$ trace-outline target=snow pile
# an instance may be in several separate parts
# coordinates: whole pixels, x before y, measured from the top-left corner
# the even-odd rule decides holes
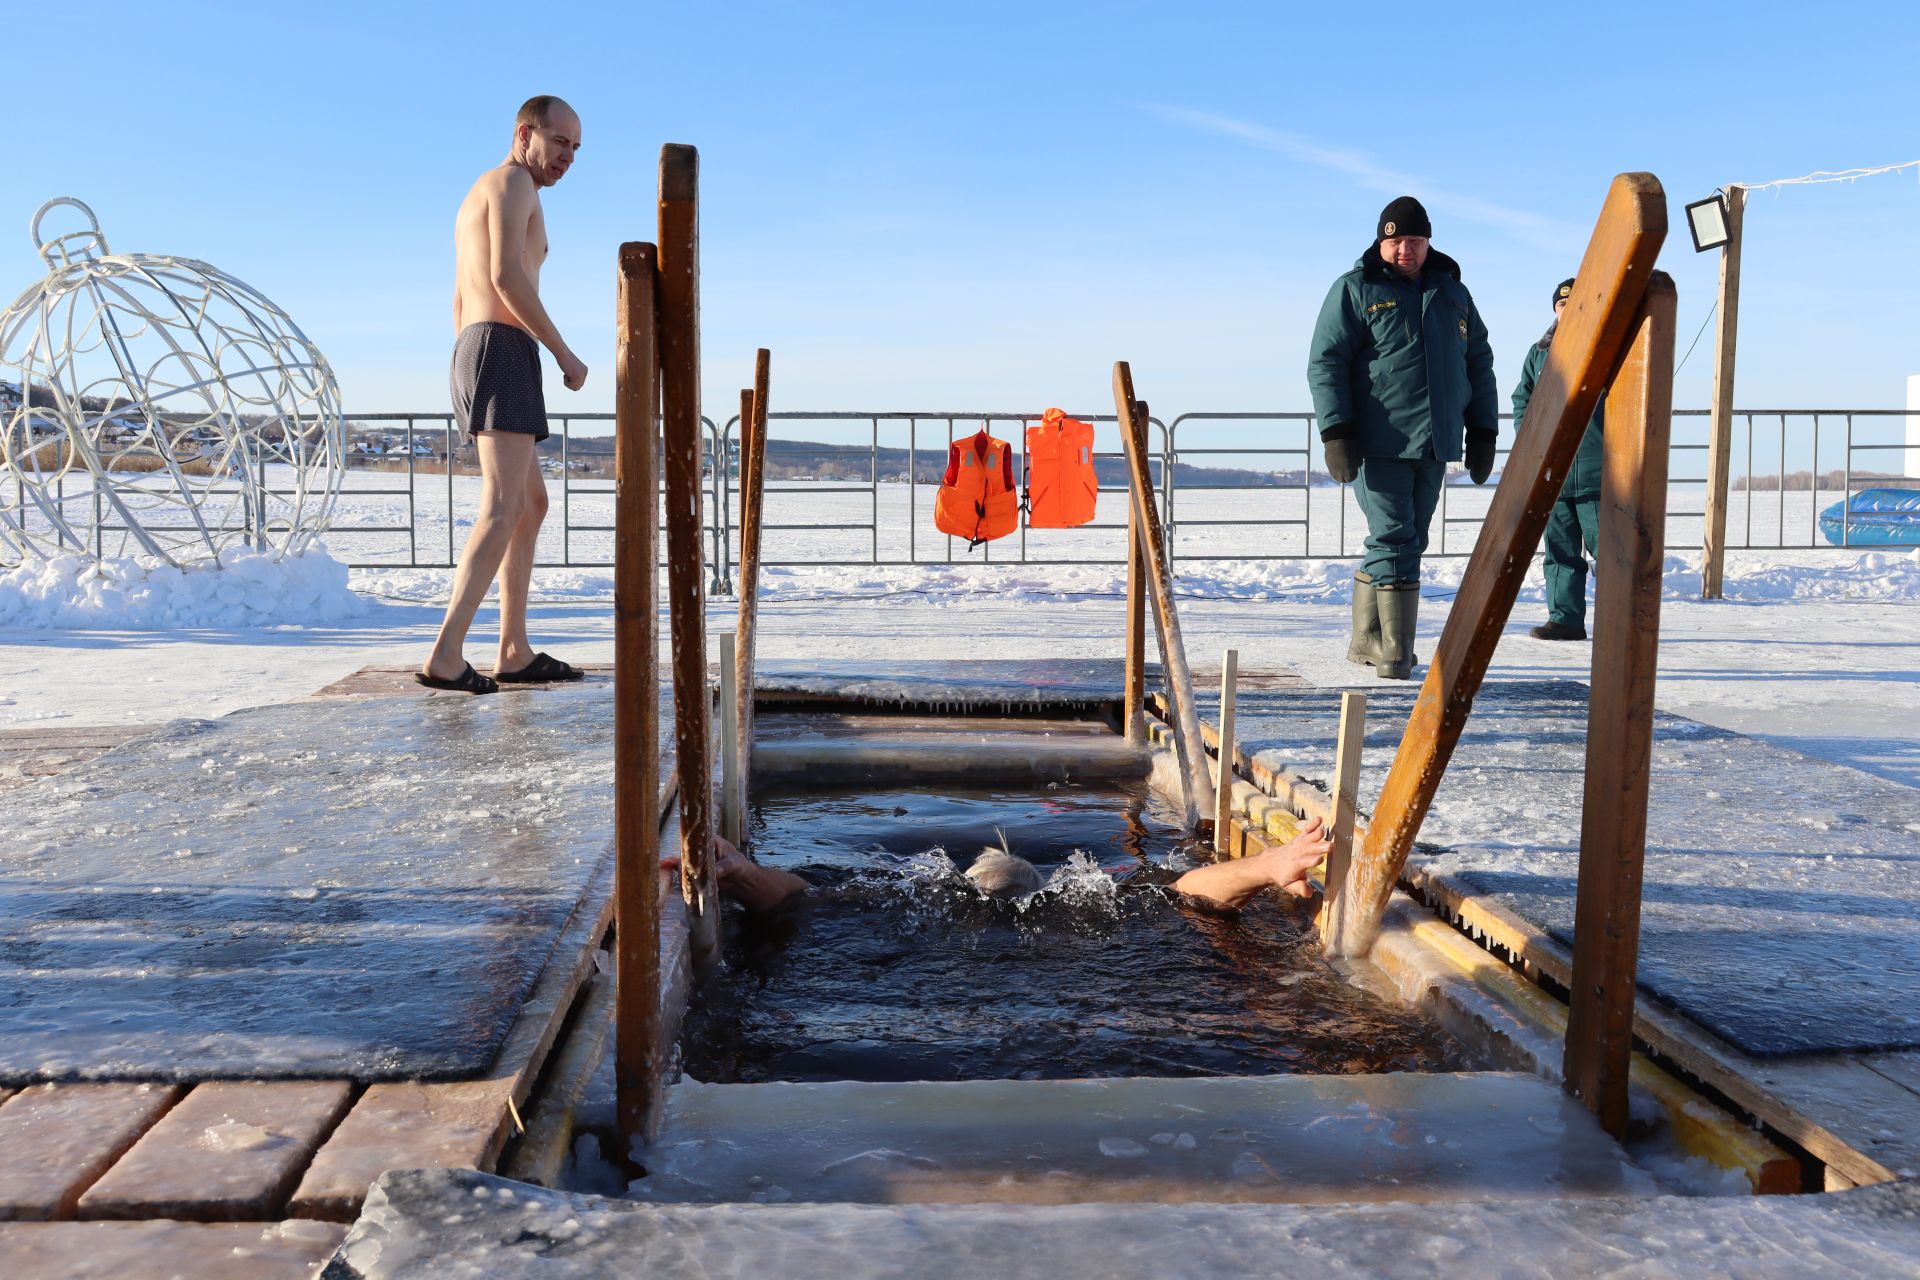
[[[271,554],[235,547],[222,552],[217,566],[183,570],[146,557],[122,557],[98,561],[76,555],[26,563],[0,574],[0,626],[33,630],[137,629],[154,630],[187,627],[249,628],[332,624],[363,615],[369,602],[349,588],[347,568],[316,544],[300,554],[277,559]]]

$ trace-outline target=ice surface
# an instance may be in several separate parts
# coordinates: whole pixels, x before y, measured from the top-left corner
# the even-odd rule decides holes
[[[660,1142],[638,1154],[648,1173],[629,1188],[633,1198],[662,1202],[748,1201],[767,1184],[779,1184],[796,1201],[883,1203],[1275,1202],[1328,1203],[1350,1200],[1653,1194],[1658,1184],[1634,1166],[1575,1101],[1535,1076],[1503,1073],[1395,1073],[1374,1075],[872,1083],[678,1084],[670,1088]]]
[[[1823,1280],[1827,1277],[1902,1276],[1920,1272],[1920,1182],[1894,1183],[1835,1195],[1723,1199],[1530,1199],[1447,1204],[1265,1205],[861,1205],[827,1204],[650,1205],[548,1191],[465,1170],[397,1171],[382,1176],[322,1280],[595,1280],[609,1274],[841,1280],[931,1274],[950,1279],[1264,1276],[1404,1280],[1475,1275],[1495,1280],[1604,1275],[1647,1278],[1736,1275],[1745,1280]]]
[[[1920,846],[1910,825],[1920,821],[1920,791],[1678,716],[1660,713],[1655,720],[1639,974],[1642,986],[1742,1049],[1764,1055],[1920,1046]],[[1420,835],[1420,859],[1433,874],[1497,900],[1566,943],[1572,940],[1589,690],[1573,681],[1530,681],[1484,685]],[[1313,779],[1330,776],[1339,705],[1333,692],[1243,691],[1235,711],[1242,748]],[[1370,691],[1360,807],[1369,812],[1383,783],[1416,690]]]
[[[396,698],[296,704],[171,725],[65,774],[0,797],[0,1079],[345,1075],[365,1079],[474,1074],[485,1067],[610,844],[612,793],[610,685],[479,698]]]
[[[1078,660],[1044,659],[1025,661],[951,659],[939,661],[891,660],[880,661],[823,661],[803,665],[774,661],[761,662],[754,677],[757,690],[830,696],[885,707],[926,707],[958,713],[969,710],[1075,707],[1118,699],[1124,692],[1124,663],[1116,660]]]

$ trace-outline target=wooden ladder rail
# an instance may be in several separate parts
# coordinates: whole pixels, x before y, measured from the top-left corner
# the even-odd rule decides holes
[[[740,426],[740,558],[734,660],[735,789],[727,807],[738,825],[727,835],[737,847],[745,848],[747,801],[749,793],[754,707],[753,700],[758,582],[761,548],[761,527],[764,491],[764,462],[770,382],[770,350],[756,350],[753,388],[742,391]]]
[[[698,154],[694,147],[670,143],[662,148],[659,175],[659,350],[665,468],[668,583],[681,832],[681,889],[687,904],[690,948],[696,969],[709,971],[719,960],[717,885],[715,875],[715,821],[704,617],[705,585],[702,533],[698,216]]]
[[[652,244],[626,243],[619,250],[619,328],[616,353],[615,564],[615,1041],[616,1108],[619,1125],[629,1144],[657,1136],[664,1069],[659,984],[659,678],[657,644],[656,507],[659,382],[657,315],[658,253]]]
[[[1117,415],[1129,465],[1131,509],[1140,526],[1140,543],[1155,616],[1162,664],[1167,676],[1184,796],[1184,816],[1187,827],[1203,834],[1211,831],[1211,814],[1202,815],[1202,805],[1213,792],[1206,751],[1196,711],[1191,677],[1174,603],[1161,518],[1153,493],[1148,453],[1147,425],[1141,405],[1134,400],[1130,366],[1123,361],[1114,364],[1113,387]]]
[[[1364,956],[1377,939],[1383,914],[1458,740],[1550,513],[1592,413],[1627,348],[1668,226],[1664,192],[1653,174],[1629,173],[1615,177],[1576,277],[1576,284],[1416,701],[1352,871],[1343,955]]]
[[[1603,482],[1600,502],[1590,700],[1569,1013],[1563,1075],[1568,1090],[1594,1112],[1605,1129],[1619,1140],[1627,1138],[1635,994],[1658,649],[1671,417],[1676,290],[1666,273],[1654,272],[1634,327],[1632,343],[1608,391]]]

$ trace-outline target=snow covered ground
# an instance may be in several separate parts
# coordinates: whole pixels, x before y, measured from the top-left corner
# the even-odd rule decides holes
[[[1770,551],[1732,554],[1725,602],[1698,602],[1696,559],[1671,556],[1662,622],[1660,705],[1666,709],[1920,786],[1920,563],[1906,553]],[[267,623],[243,600],[182,625],[67,629],[55,614],[16,611],[0,627],[0,726],[146,724],[301,697],[364,666],[416,664],[438,626],[449,570],[354,570],[361,608],[331,621],[313,612],[313,598],[282,592],[282,620]],[[768,570],[758,631],[763,654],[779,660],[1118,656],[1122,645],[1123,576],[1109,566],[853,567]],[[1181,577],[1183,627],[1196,666],[1214,666],[1223,647],[1238,647],[1243,668],[1287,667],[1326,687],[1373,683],[1370,673],[1345,663],[1349,564],[1329,561],[1216,561],[1190,566]],[[611,574],[605,569],[552,569],[536,574],[535,643],[575,662],[607,662],[612,655]],[[1536,566],[1493,663],[1492,678],[1587,677],[1590,646],[1533,641],[1523,630],[1544,617]],[[1434,563],[1421,617],[1423,657],[1444,621],[1464,560]],[[492,607],[482,610],[467,652],[483,670],[490,663]],[[709,631],[732,624],[734,602],[717,598],[709,604]]]
[[[243,552],[219,575],[184,575],[116,561],[104,575],[68,561],[0,573],[0,725],[150,723],[300,697],[363,666],[417,663],[437,629],[451,571],[404,568],[409,534],[349,532],[371,526],[408,527],[423,560],[464,539],[479,484],[475,477],[417,476],[409,507],[405,475],[353,471],[341,504],[328,547],[342,561],[392,555],[402,565],[352,570],[309,556],[281,573]],[[1057,563],[1010,563],[1015,539],[992,545],[988,565],[933,530],[929,487],[785,483],[769,491],[760,645],[775,660],[1119,655],[1125,578],[1119,565],[1058,563],[1124,555],[1118,495],[1102,495],[1099,528],[1025,533],[1028,556]],[[1915,552],[1787,548],[1731,552],[1723,602],[1698,601],[1698,553],[1674,552],[1667,560],[1659,700],[1664,708],[1920,786],[1920,560]],[[1287,667],[1324,686],[1373,681],[1343,660],[1352,562],[1331,553],[1357,547],[1364,524],[1337,488],[1302,490],[1185,490],[1176,500],[1176,560],[1189,653],[1197,667],[1214,667],[1224,646],[1239,647],[1243,667]],[[535,643],[577,663],[611,660],[611,569],[581,566],[537,571]],[[1492,679],[1587,675],[1589,646],[1532,641],[1523,631],[1545,617],[1537,563],[1493,665]],[[543,557],[610,558],[610,535],[580,527],[612,523],[611,493],[562,492],[556,479]],[[1824,495],[1735,492],[1729,539],[1805,541]],[[1423,654],[1442,625],[1467,560],[1430,557],[1422,618]],[[1469,550],[1492,488],[1448,487],[1448,549]],[[470,638],[469,657],[490,667],[493,615],[486,609]],[[1231,559],[1249,547],[1276,553],[1310,546],[1328,559]],[[1674,485],[1673,511],[1699,510],[1698,486]],[[1699,521],[1677,516],[1669,525],[1670,546],[1696,535]],[[733,601],[713,599],[708,629],[732,624]],[[1243,522],[1311,518],[1311,526]]]

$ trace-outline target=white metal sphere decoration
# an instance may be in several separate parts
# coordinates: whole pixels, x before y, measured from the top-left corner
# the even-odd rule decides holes
[[[344,432],[337,381],[323,356],[286,313],[251,287],[202,261],[168,256],[111,253],[92,211],[79,200],[61,196],[36,211],[29,231],[50,273],[0,314],[0,564],[77,554],[100,558],[143,554],[183,568],[217,561],[222,549],[238,544],[278,556],[300,551],[328,526],[344,472]],[[86,228],[42,239],[41,221],[62,205],[84,214]]]

